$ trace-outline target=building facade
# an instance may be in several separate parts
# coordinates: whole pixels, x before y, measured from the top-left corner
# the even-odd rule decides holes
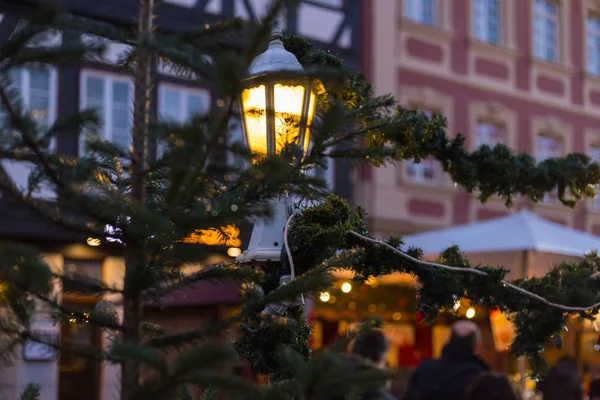
[[[600,2],[588,0],[375,0],[364,3],[363,69],[379,95],[393,92],[396,99],[405,105],[418,107],[426,112],[439,112],[448,118],[448,135],[463,134],[470,149],[486,144],[503,143],[518,151],[530,153],[538,160],[574,152],[586,153],[596,160],[600,155],[600,74]],[[405,162],[384,168],[365,168],[357,174],[353,200],[369,209],[371,229],[381,235],[410,233],[497,217],[527,206],[550,220],[600,235],[600,200],[591,200],[580,203],[575,210],[563,207],[552,194],[544,202],[534,205],[520,198],[513,210],[507,210],[501,199],[491,199],[485,205],[453,184],[436,162],[426,160],[419,164]]]
[[[420,109],[427,113],[439,112],[447,118],[449,136],[463,133],[470,151],[484,144],[503,143],[517,151],[531,154],[539,161],[573,152],[585,153],[595,160],[600,158],[600,1],[590,0],[364,0],[362,4],[361,68],[373,86],[377,95],[391,94],[402,104]],[[483,204],[472,194],[455,185],[434,160],[424,160],[417,164],[407,161],[383,167],[364,167],[354,172],[353,203],[367,208],[369,230],[380,238],[395,234],[407,234],[495,218],[526,208],[552,221],[600,236],[600,199],[581,201],[574,210],[563,206],[553,193],[537,205],[518,197],[512,209],[506,209],[503,199],[493,198]],[[392,315],[389,322],[406,331],[397,345],[402,351],[416,354],[413,360],[399,358],[398,365],[415,365],[420,359],[435,356],[447,338],[449,318],[427,327],[417,322],[410,307],[402,307],[399,301],[407,287],[415,287],[416,282],[403,282],[397,277],[388,279],[388,283],[401,286],[396,295],[386,299],[372,297],[372,310],[387,309]],[[565,338],[568,343],[561,352],[547,345],[546,356],[552,363],[565,352],[576,357],[584,369],[600,364],[590,339],[598,335],[589,327],[575,326]],[[523,371],[499,349],[493,350],[499,344],[492,334],[500,325],[485,309],[477,309],[474,320],[482,326],[485,345],[489,350],[485,358],[496,368],[506,371]],[[323,307],[324,329],[337,318],[327,317],[327,307],[339,306],[339,298],[336,304]],[[460,317],[464,318],[467,305],[460,308]],[[334,331],[340,324],[336,322],[330,330]],[[498,259],[499,264],[510,265]]]
[[[12,71],[12,82],[21,95],[24,104],[42,125],[48,126],[58,119],[70,116],[85,108],[98,108],[102,117],[101,135],[117,144],[128,145],[133,101],[133,77],[120,73],[115,64],[127,47],[109,42],[103,60],[82,60],[77,64],[66,67],[42,66],[24,68]],[[0,239],[31,243],[39,248],[48,262],[57,273],[88,275],[118,287],[123,279],[124,263],[119,249],[99,239],[74,236],[36,218],[16,204],[0,198]],[[0,396],[12,400],[26,383],[33,382],[42,385],[42,400],[113,399],[118,393],[118,367],[67,356],[51,357],[42,354],[30,343],[13,364],[0,370]],[[358,0],[307,0],[289,10],[279,23],[285,31],[304,34],[319,44],[342,56],[351,67],[358,65],[359,5]],[[165,31],[180,32],[197,30],[223,19],[239,17],[255,21],[263,15],[270,0],[163,0],[156,8],[155,24]],[[154,68],[155,74],[152,108],[152,115],[181,122],[219,102],[211,91],[209,83],[187,79],[157,64]],[[189,293],[175,293],[147,312],[148,317],[176,329],[221,318],[227,305],[237,301],[238,290],[226,290],[195,286]],[[72,13],[117,24],[131,24],[137,20],[137,0],[58,0],[59,4]],[[41,311],[33,325],[63,342],[71,341],[102,346],[108,343],[108,335],[66,319],[57,325]],[[0,1],[0,41],[5,40],[26,24],[27,15],[44,0],[7,1]],[[56,137],[48,150],[68,155],[77,155],[84,151],[83,136],[78,131]],[[40,44],[59,46],[63,43],[90,39],[66,32],[58,32],[38,38]],[[102,299],[97,296],[62,296],[59,283],[56,288],[64,302],[81,309],[91,308]],[[328,172],[322,172],[332,188],[348,188],[349,176],[333,165]],[[30,168],[23,164],[12,164],[5,160],[0,160],[19,185],[26,184]],[[228,258],[227,247],[199,239],[201,245],[213,245],[211,264]],[[240,226],[233,248],[246,248],[250,231]],[[48,189],[37,194],[51,203],[57,201],[54,193]]]

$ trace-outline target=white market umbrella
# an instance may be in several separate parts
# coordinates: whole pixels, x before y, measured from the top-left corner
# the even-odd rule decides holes
[[[450,246],[457,245],[463,253],[490,253],[518,251],[532,251],[552,253],[580,257],[593,250],[600,250],[600,237],[552,222],[540,217],[528,210],[523,210],[515,214],[491,220],[452,227],[444,229],[405,236],[403,238],[406,245],[420,247],[425,254],[438,254]]]
[[[471,224],[457,226],[439,230],[404,236],[405,245],[420,247],[426,255],[437,255],[450,246],[457,245],[462,253],[480,254],[474,258],[489,257],[496,260],[500,257],[506,257],[510,254],[521,253],[523,258],[512,265],[511,271],[519,264],[522,268],[521,273],[527,275],[536,275],[536,271],[544,274],[551,258],[543,259],[537,266],[533,265],[530,253],[536,253],[542,258],[552,254],[570,257],[580,257],[593,250],[600,251],[600,238],[584,232],[552,222],[540,217],[528,210],[523,210],[515,214],[509,216]],[[525,360],[521,357],[519,361],[519,369],[521,376],[525,376]],[[523,378],[521,384],[521,390],[525,387]]]

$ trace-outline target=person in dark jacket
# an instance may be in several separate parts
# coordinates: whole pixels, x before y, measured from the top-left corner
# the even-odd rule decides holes
[[[493,373],[484,373],[472,382],[467,391],[467,395],[466,400],[521,400],[520,396],[506,376]]]
[[[390,343],[381,330],[377,329],[369,329],[357,337],[352,347],[351,353],[345,356],[346,361],[357,371],[363,371],[375,369],[383,369],[387,367],[386,356],[389,349]],[[383,386],[373,388],[362,395],[361,400],[397,400],[388,392],[388,388]],[[343,400],[345,396],[331,398],[331,400]]]
[[[543,395],[543,400],[579,400],[583,399],[582,380],[578,372],[577,364],[573,358],[566,356],[558,361],[550,370],[539,386]]]
[[[481,343],[481,333],[477,325],[469,321],[459,321],[453,325],[450,339],[443,349],[441,358],[434,360],[424,360],[416,370],[411,381],[405,400],[465,400],[467,391],[471,383],[485,372],[489,371],[489,367],[476,355],[477,350]]]
[[[589,400],[600,400],[600,379],[594,379],[590,384],[589,392],[588,394]]]

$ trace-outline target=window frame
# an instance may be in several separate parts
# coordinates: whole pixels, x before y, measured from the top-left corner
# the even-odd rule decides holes
[[[534,156],[537,164],[550,158],[561,157],[566,155],[565,149],[566,145],[563,137],[550,132],[541,132],[535,136],[535,141]],[[539,152],[540,148],[539,146],[539,142],[542,138],[554,140],[558,143],[561,148],[561,154],[551,155],[541,158]],[[558,196],[556,190],[544,196],[543,203],[557,204],[559,203]]]
[[[431,157],[428,157],[421,160],[417,163],[410,159],[404,161],[405,168],[405,178],[408,183],[435,186],[442,183],[443,179],[443,171],[439,162]],[[430,107],[421,107],[413,103],[411,106],[417,108],[431,118],[436,113],[443,113],[438,109]],[[433,178],[426,178],[425,173],[431,162],[433,164],[434,174]],[[416,174],[411,176],[409,171],[412,166],[416,170]]]
[[[538,161],[538,155],[537,138],[541,136],[548,136],[557,138],[561,140],[563,144],[563,155],[569,154],[573,151],[574,129],[572,125],[565,122],[553,115],[536,115],[531,118],[531,144],[532,154]],[[548,211],[547,216],[561,216],[567,220],[569,226],[572,225],[574,210],[563,206],[557,198],[552,200],[546,199],[534,205],[534,209],[544,215],[545,211]]]
[[[594,162],[595,160],[590,153],[590,150],[592,147],[600,149],[600,129],[594,128],[586,128],[584,131],[584,150],[585,154],[589,156]],[[586,210],[594,220],[589,222],[597,223],[598,218],[600,215],[600,194],[593,198],[589,198],[585,199],[586,206]],[[597,191],[600,193],[600,186]],[[596,162],[600,162],[599,158]],[[591,230],[591,226],[587,231]]]
[[[507,45],[508,42],[507,37],[507,30],[506,23],[509,19],[506,12],[507,5],[505,1],[495,0],[472,0],[471,5],[471,28],[472,36],[479,41],[493,45],[500,46]],[[489,36],[490,28],[489,20],[490,22],[489,8],[490,2],[495,2],[497,5],[497,33],[496,31],[497,41],[491,41]],[[476,8],[478,2],[482,2],[485,1],[486,10],[485,19],[482,24],[485,26],[486,37],[480,37],[477,28]]]
[[[415,86],[405,86],[397,90],[396,97],[400,104],[404,104],[424,110],[431,110],[435,112],[439,112],[447,118],[447,126],[446,130],[449,136],[454,136],[453,118],[454,116],[454,103],[452,95],[440,91],[431,87]],[[454,187],[452,180],[448,174],[442,171],[440,179],[433,182],[421,182],[410,179],[408,175],[407,162],[400,162],[397,178],[397,184],[401,186],[410,186],[424,188],[440,189],[446,191]]]
[[[163,120],[163,107],[166,102],[164,98],[167,90],[177,91],[182,95],[186,105],[182,105],[179,118],[177,123],[184,123],[189,121],[190,116],[186,115],[188,111],[187,107],[189,96],[194,94],[199,95],[202,97],[206,96],[207,101],[207,105],[202,112],[210,111],[211,94],[207,89],[199,87],[192,87],[184,85],[180,85],[169,83],[160,82],[158,85],[157,112],[159,118]]]
[[[586,72],[595,76],[600,76],[600,13],[598,13],[598,10],[591,10],[589,9],[584,18],[584,34],[586,42],[585,60],[585,64]],[[590,30],[590,20],[594,18],[597,22],[597,27],[594,33],[595,38],[596,42],[596,60],[594,68],[590,68],[590,50],[589,42],[591,33]]]
[[[600,162],[600,141],[590,142],[586,147],[586,154],[591,158],[592,162]],[[598,195],[594,198],[590,199],[588,203],[590,208],[596,212],[600,212],[600,195]],[[593,157],[590,151],[593,147],[598,150],[599,156],[597,157]],[[596,187],[596,192],[600,191],[600,187]]]
[[[416,23],[432,27],[442,27],[443,25],[442,20],[443,22],[442,15],[443,11],[441,8],[440,0],[431,0],[433,4],[432,7],[432,18],[431,22],[425,21],[424,14],[423,0],[404,0],[403,9],[403,15],[408,19]],[[413,7],[417,9],[413,12],[419,15],[417,17],[413,16],[411,10]]]
[[[504,130],[505,145],[510,148],[516,148],[517,120],[518,116],[516,111],[501,104],[496,102],[472,102],[468,104],[469,120],[469,133],[468,137],[470,150],[476,150],[476,142],[475,138],[478,133],[477,128],[480,123],[486,123],[503,126]]]
[[[103,118],[100,129],[102,139],[113,141],[112,134],[110,138],[107,137],[108,127],[112,125],[112,107],[106,107],[112,105],[113,82],[128,83],[130,94],[128,120],[131,129],[133,125],[134,89],[133,77],[116,73],[108,72],[97,69],[86,68],[81,70],[80,75],[80,92],[79,107],[81,111],[87,109],[87,78],[91,77],[100,78],[104,80],[103,95]],[[85,153],[85,139],[84,132],[80,132],[79,137],[79,143],[78,147],[80,156]],[[129,145],[131,147],[131,137]],[[129,148],[124,150],[129,152]],[[105,84],[109,81],[109,85]]]
[[[164,104],[166,103],[165,98],[167,90],[173,90],[178,92],[185,103],[180,106],[180,114],[177,121],[171,121],[179,124],[183,124],[189,121],[190,115],[188,115],[188,99],[191,94],[197,94],[202,97],[206,97],[207,102],[204,108],[201,112],[207,113],[206,112],[210,111],[212,98],[211,92],[205,88],[199,87],[193,87],[165,82],[158,82],[157,101],[157,116],[160,121],[165,121],[163,111]],[[157,159],[161,158],[164,151],[162,144],[157,142],[156,149],[156,155]]]
[[[58,95],[58,76],[57,67],[50,65],[41,65],[41,67],[47,69],[49,73],[48,102],[48,107],[47,130],[57,121]],[[18,86],[20,99],[25,110],[30,114],[31,78],[28,66],[23,66],[18,68],[20,71],[19,77],[20,81]],[[46,151],[51,152],[56,151],[56,137],[53,137],[50,142]]]
[[[569,35],[567,11],[569,9],[564,0],[531,0],[532,13],[531,16],[531,36],[532,50],[531,52],[534,58],[544,62],[556,64],[568,64],[568,51],[570,42]],[[543,1],[547,3],[553,3],[556,8],[555,23],[556,21],[555,46],[555,59],[550,59],[545,56],[537,54],[536,49],[537,39],[535,27],[536,27],[536,18],[538,14],[536,5],[538,1]]]
[[[484,119],[478,120],[475,127],[474,147],[478,148],[484,145],[487,145],[492,148],[498,144],[507,145],[507,133],[506,124],[500,124],[493,121],[489,121]],[[500,140],[495,143],[480,143],[480,139],[481,127],[485,125],[496,128],[497,130],[501,132],[502,136],[501,140]]]

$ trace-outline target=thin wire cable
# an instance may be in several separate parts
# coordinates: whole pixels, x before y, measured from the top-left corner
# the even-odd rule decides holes
[[[380,245],[385,247],[404,258],[421,265],[443,269],[451,271],[464,272],[472,273],[483,276],[490,276],[485,272],[480,270],[469,268],[454,267],[438,263],[419,260],[405,253],[382,241],[370,238],[353,231],[349,231],[350,234],[354,236],[377,245]],[[600,302],[594,304],[588,307],[567,306],[550,301],[541,296],[531,292],[504,280],[499,281],[509,288],[516,291],[533,298],[549,306],[571,312],[583,312],[593,310],[600,307]]]
[[[290,216],[287,220],[284,229],[284,243],[286,251],[290,265],[290,280],[295,280],[295,269],[293,260],[288,240],[288,232],[291,221],[297,216],[301,214],[300,210],[295,210]]]

